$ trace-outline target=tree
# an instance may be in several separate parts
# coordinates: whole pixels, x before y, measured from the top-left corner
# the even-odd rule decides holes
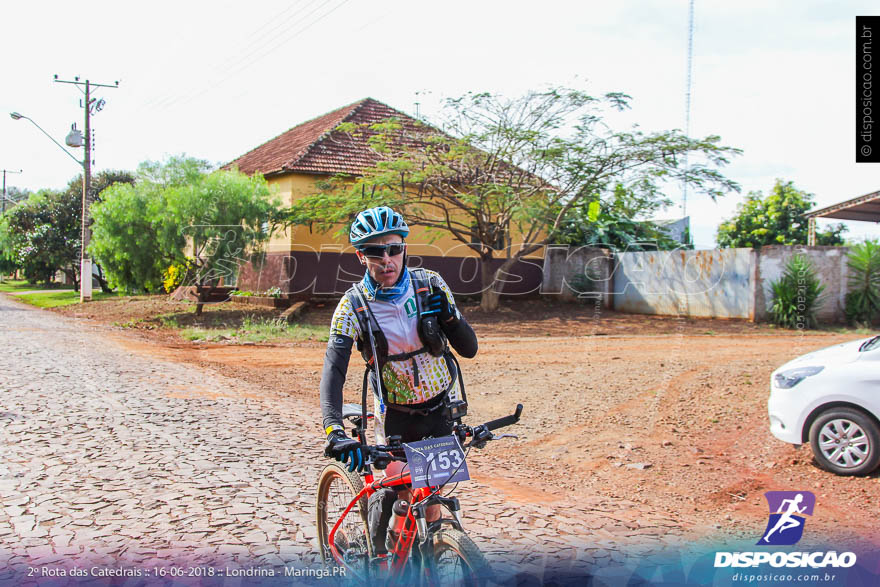
[[[72,179],[65,191],[42,190],[6,212],[6,227],[11,254],[24,271],[26,277],[30,280],[50,282],[56,271],[62,271],[78,290],[80,281],[79,262],[81,254],[82,177]],[[134,181],[130,173],[118,171],[104,171],[94,177],[93,187],[97,193],[116,182]],[[103,291],[108,291],[106,282],[100,279]]]
[[[82,187],[83,183],[81,175],[70,181],[65,192],[65,199],[76,224],[72,229],[77,233],[78,242],[76,251],[77,261],[76,265],[79,271],[79,265],[81,233]],[[110,170],[105,170],[92,177],[92,192],[95,198],[90,204],[90,212],[92,203],[101,201],[103,191],[117,183],[133,184],[134,176],[130,171]],[[94,265],[98,273],[94,276],[98,281],[103,292],[108,293],[112,290],[104,274],[104,269],[97,261]],[[90,231],[95,219],[90,219]]]
[[[11,236],[8,226],[8,218],[4,215],[0,215],[0,280],[4,275],[13,273],[20,268],[12,245]]]
[[[716,239],[720,248],[759,248],[765,245],[806,245],[808,240],[808,221],[804,216],[814,205],[814,195],[798,189],[794,186],[792,181],[777,179],[771,193],[765,198],[760,191],[750,192],[745,201],[739,204],[735,216],[719,225]],[[816,243],[822,245],[842,245],[844,241],[841,235],[848,229],[842,224],[837,224],[824,231],[816,233]]]
[[[235,171],[205,172],[209,167],[206,162],[181,156],[171,158],[164,163],[146,162],[139,167],[135,185],[117,185],[102,193],[102,201],[92,208],[95,225],[90,251],[104,263],[112,282],[129,290],[157,291],[162,283],[162,271],[171,264],[192,267],[186,282],[195,284],[198,294],[196,313],[200,314],[208,293],[220,277],[230,275],[250,249],[267,240],[270,234],[264,225],[273,219],[278,203],[270,199],[268,186],[262,176],[250,177]]]
[[[30,190],[13,187],[8,187],[6,190],[5,198],[0,206],[0,210],[5,213],[6,210],[16,205],[20,202],[27,200],[32,193]]]
[[[845,297],[845,313],[848,321],[852,324],[870,326],[880,311],[880,241],[867,239],[863,242],[850,244],[850,250],[848,255],[847,264],[849,270],[848,287],[848,292]]]
[[[619,183],[614,189],[612,197],[605,202],[598,199],[584,199],[574,207],[564,223],[557,243],[578,246],[607,246],[620,251],[659,250],[669,250],[682,246],[656,224],[647,220],[634,220],[640,216],[649,215],[672,203],[667,199],[651,199],[638,196]]]
[[[161,194],[155,193],[138,180],[135,185],[120,185],[106,190],[101,201],[92,207],[93,230],[89,251],[100,263],[106,271],[110,287],[121,287],[129,293],[158,290],[161,283],[162,269],[168,264],[159,248],[155,225],[156,220],[161,214]]]
[[[8,219],[4,218],[6,211],[11,209],[19,203],[28,199],[32,192],[26,189],[21,189],[14,187],[9,187],[6,191],[6,196],[2,203],[0,217],[0,280],[4,274],[10,274],[21,268],[17,261],[17,257],[13,249],[12,240],[12,236],[9,232]]]
[[[483,287],[481,307],[489,311],[497,308],[503,276],[516,262],[558,239],[566,220],[583,200],[601,197],[619,183],[645,199],[658,199],[664,181],[683,181],[713,198],[739,186],[715,170],[740,150],[719,145],[719,137],[689,138],[676,131],[645,133],[639,130],[613,131],[605,122],[606,111],[627,109],[630,97],[616,92],[597,98],[578,90],[556,88],[511,99],[489,94],[470,94],[446,102],[444,130],[394,119],[370,125],[341,124],[336,134],[369,143],[376,162],[355,178],[337,178],[321,186],[321,193],[295,201],[287,218],[291,224],[311,224],[324,231],[347,224],[361,208],[384,204],[400,210],[411,224],[424,226],[438,233],[446,233],[478,253]],[[685,154],[702,162],[684,167]]]
[[[27,280],[34,283],[39,282],[50,283],[59,269],[78,287],[79,280],[76,265],[78,255],[79,233],[72,229],[77,220],[73,215],[63,192],[44,190],[33,195],[26,201],[9,210],[6,215],[10,246],[17,263],[22,269]]]

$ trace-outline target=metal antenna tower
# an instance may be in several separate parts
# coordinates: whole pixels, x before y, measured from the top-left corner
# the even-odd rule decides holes
[[[690,121],[692,82],[693,59],[693,43],[694,21],[694,0],[689,0],[688,32],[687,63],[685,101],[686,101],[685,110],[685,136],[690,137]],[[682,211],[683,217],[687,217],[687,182],[685,181],[682,186],[683,196]],[[689,168],[688,163],[688,151],[684,152],[684,163],[685,173],[687,173]]]

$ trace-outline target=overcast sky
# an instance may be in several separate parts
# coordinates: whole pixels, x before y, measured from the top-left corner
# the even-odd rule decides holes
[[[0,168],[24,171],[7,177],[7,184],[32,189],[62,187],[79,172],[76,164],[26,120],[13,121],[6,113],[16,111],[30,117],[61,143],[74,121],[82,128],[81,95],[74,86],[53,83],[53,75],[121,85],[97,92],[107,106],[94,117],[96,169],[134,169],[139,162],[182,153],[224,163],[303,121],[368,96],[413,114],[416,101],[429,117],[443,98],[474,90],[514,94],[552,84],[576,84],[596,93],[623,91],[633,96],[633,108],[621,122],[652,130],[684,128],[688,10],[687,0],[495,2],[487,1],[406,2],[402,0],[174,1],[143,2],[20,2],[4,4],[2,42],[3,67]],[[855,164],[854,137],[855,16],[876,13],[876,2],[755,1],[731,2],[696,0],[691,135],[720,134],[724,143],[745,150],[724,172],[744,187],[715,203],[690,193],[687,206],[698,248],[712,247],[718,222],[731,216],[747,191],[769,191],[777,177],[815,194],[819,207],[880,190],[880,164]],[[880,234],[872,224],[851,222],[849,237]],[[662,216],[681,216],[681,190],[673,187],[668,195],[678,203]]]

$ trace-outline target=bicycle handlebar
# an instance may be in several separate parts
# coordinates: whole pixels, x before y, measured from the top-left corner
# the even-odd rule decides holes
[[[482,426],[491,431],[496,429],[514,424],[518,422],[523,409],[523,404],[517,404],[514,414],[500,418],[487,422]]]
[[[471,427],[464,425],[459,425],[454,428],[454,433],[457,434],[462,443],[466,438],[471,437],[472,441],[466,446],[475,445],[481,448],[487,440],[492,440],[494,436],[491,431],[503,427],[511,425],[518,422],[523,409],[522,404],[517,404],[514,414],[484,423],[475,427]]]
[[[492,439],[491,431],[517,423],[523,410],[523,404],[517,404],[515,411],[512,415],[499,418],[474,427],[461,424],[454,427],[453,431],[463,443],[465,438],[473,437],[472,443],[488,441]],[[390,445],[376,445],[367,447],[371,461],[376,468],[385,469],[391,461],[407,461],[405,456],[393,455],[394,451],[400,452],[404,447],[398,442]]]

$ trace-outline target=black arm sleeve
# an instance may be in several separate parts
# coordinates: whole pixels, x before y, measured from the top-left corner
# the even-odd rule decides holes
[[[320,399],[324,429],[335,424],[342,425],[343,388],[345,380],[353,343],[353,338],[336,334],[331,334],[325,355],[320,387]]]
[[[477,354],[478,346],[477,338],[472,328],[467,322],[464,316],[460,316],[456,322],[451,326],[441,325],[453,349],[461,356],[465,358],[472,358]]]

